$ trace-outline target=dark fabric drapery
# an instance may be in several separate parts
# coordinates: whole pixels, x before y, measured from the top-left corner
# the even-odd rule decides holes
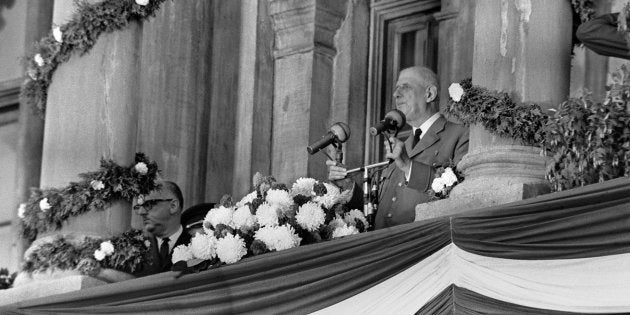
[[[577,38],[588,48],[601,55],[630,59],[630,50],[626,39],[623,32],[617,31],[617,23],[618,13],[612,14],[605,14],[597,17],[580,25],[576,32]]]
[[[353,296],[387,279],[424,259],[451,243],[469,252],[485,256],[518,259],[538,259],[581,258],[626,253],[630,253],[630,179],[622,178],[603,183],[498,206],[425,221],[418,222],[283,251],[252,257],[235,264],[176,278],[177,273],[171,272],[87,289],[75,292],[20,302],[0,309],[1,313],[36,314],[48,313],[63,314],[139,314],[143,313],[168,314],[206,313],[220,314],[252,312],[263,313],[307,313],[321,309]],[[425,306],[439,313],[474,314],[484,307],[494,308],[488,300],[454,287],[451,293],[444,292]],[[476,304],[459,304],[474,299]]]
[[[472,291],[453,285],[451,285],[423,307],[415,314],[430,315],[444,315],[448,314],[469,315],[503,315],[507,314],[514,315],[529,315],[533,314],[544,315],[568,315],[577,313],[548,310],[523,306],[494,299],[484,296]]]

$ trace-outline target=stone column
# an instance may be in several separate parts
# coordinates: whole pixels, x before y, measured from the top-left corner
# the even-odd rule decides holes
[[[440,89],[439,93],[440,101],[440,108],[444,111],[448,98],[448,88],[451,83],[460,81],[472,76],[473,61],[475,10],[475,5],[476,1],[462,0],[442,0],[441,11],[434,14],[435,19],[439,22],[439,36],[438,71],[440,82]]]
[[[564,1],[522,0],[515,1],[476,1],[474,58],[473,62],[473,84],[510,93],[516,102],[534,102],[542,105],[543,109],[555,106],[567,98],[569,85],[571,25],[571,3]],[[469,152],[457,166],[466,176],[465,181],[454,188],[449,199],[443,202],[420,205],[416,208],[417,219],[421,219],[525,199],[550,191],[545,178],[545,161],[540,148],[522,145],[519,140],[498,137],[485,130],[482,126],[471,126]]]
[[[366,125],[366,113],[368,77],[368,65],[370,9],[368,0],[359,0],[357,1],[348,1],[346,16],[335,37],[334,47],[337,51],[333,66],[332,99],[329,124],[337,122],[346,122],[351,130],[351,136],[344,145],[344,162],[350,169],[364,164],[366,136],[368,132]],[[334,150],[329,150],[332,156]]]
[[[21,104],[19,116],[18,153],[16,172],[16,195],[20,203],[27,201],[30,195],[30,187],[39,187],[42,158],[42,153],[44,126],[44,120],[35,113],[33,109]],[[53,3],[48,1],[29,0],[27,4],[26,29],[25,34],[24,47],[31,48],[32,44],[48,33],[52,24]],[[16,259],[18,263],[22,261],[22,254],[28,245],[18,237],[13,239],[16,247]],[[18,235],[20,220],[15,212],[13,220],[14,235]]]
[[[289,183],[301,176],[310,176],[318,178],[326,178],[325,156],[320,153],[309,157],[306,148],[308,144],[321,138],[329,128],[330,105],[332,100],[333,62],[336,52],[334,45],[334,38],[345,16],[347,1],[327,0],[272,0],[270,9],[275,33],[274,66],[274,91],[272,145],[272,172],[280,182]]]
[[[232,120],[228,119],[229,113],[224,113],[225,121],[221,126],[211,118],[211,97],[212,85],[211,68],[215,66],[211,61],[213,33],[214,1],[196,0],[192,1],[165,1],[155,17],[143,23],[140,54],[139,89],[136,93],[141,95],[138,105],[137,134],[130,135],[137,140],[137,150],[144,152],[158,163],[163,179],[176,182],[182,190],[184,197],[184,208],[203,201],[206,189],[205,175],[209,153],[217,156],[218,152],[208,152],[209,132],[222,126],[231,131]],[[134,220],[134,228],[142,225]],[[232,105],[226,98],[225,103]]]
[[[134,159],[138,113],[138,95],[139,51],[141,39],[141,25],[135,22],[129,24],[124,30],[102,34],[94,46],[87,54],[80,56],[76,54],[58,67],[53,76],[48,92],[43,144],[40,188],[65,187],[69,182],[78,180],[77,174],[98,169],[101,158],[112,159],[123,165],[129,165]],[[130,204],[126,202],[115,202],[105,211],[93,211],[69,219],[59,231],[49,231],[38,236],[29,249],[30,250],[60,234],[79,242],[86,236],[107,238],[121,233],[129,229],[132,215]],[[22,275],[16,280],[16,288],[4,297],[14,295],[32,298],[71,291],[108,282],[81,275],[76,271],[53,271],[44,274]],[[65,2],[55,2],[53,23],[64,24],[75,6],[67,6]],[[121,273],[114,273],[125,278],[129,277]]]
[[[139,59],[138,51],[141,27],[136,23],[131,23],[127,29],[113,33],[103,34],[89,53],[82,56],[75,55],[67,62],[59,66],[54,75],[48,91],[41,177],[41,188],[62,187],[78,179],[77,174],[98,169],[101,158],[112,159],[123,165],[129,165],[133,160],[135,149],[135,138],[138,115],[137,110]],[[106,211],[94,213],[97,217],[78,224],[70,230],[97,236],[106,236],[120,233],[130,228],[131,210],[129,207],[114,219]]]
[[[584,46],[584,88],[588,91],[592,93],[593,100],[597,102],[601,102],[605,96],[607,79],[609,71],[609,57],[600,55],[589,49]],[[594,3],[596,10],[596,15],[606,14],[611,12],[611,0],[595,1]]]

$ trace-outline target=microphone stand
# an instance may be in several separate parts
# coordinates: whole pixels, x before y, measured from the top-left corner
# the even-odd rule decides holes
[[[364,203],[364,209],[363,209],[365,217],[371,220],[370,218],[374,213],[374,205],[370,199],[370,194],[371,190],[369,188],[370,183],[369,178],[369,173],[371,169],[377,168],[389,165],[391,163],[388,161],[381,162],[372,164],[353,169],[347,171],[347,174],[363,171],[363,187],[364,197],[363,195]],[[378,190],[374,186],[372,190]],[[374,221],[369,223],[373,225]]]

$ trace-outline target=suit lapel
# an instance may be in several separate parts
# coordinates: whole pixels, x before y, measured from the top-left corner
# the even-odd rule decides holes
[[[409,137],[405,143],[406,149],[410,158],[412,158],[419,154],[432,145],[440,139],[439,132],[443,131],[446,123],[446,119],[441,115],[431,126],[427,132],[420,140],[416,145],[416,146],[412,148],[413,142],[413,138]]]

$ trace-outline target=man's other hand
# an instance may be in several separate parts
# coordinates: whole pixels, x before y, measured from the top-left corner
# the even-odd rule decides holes
[[[350,178],[347,177],[347,169],[345,165],[335,162],[337,161],[327,160],[326,164],[328,167],[328,179],[333,183],[344,190],[353,189],[354,185],[354,181]]]
[[[341,164],[338,164],[336,161],[328,160],[327,159],[326,164],[328,167],[328,179],[331,181],[335,181],[345,179],[347,175],[347,170],[345,166]]]
[[[390,137],[389,139],[392,144],[392,148],[390,152],[390,146],[386,141],[385,146],[387,151],[385,157],[393,160],[397,167],[407,175],[409,174],[411,167],[411,161],[405,149],[404,142],[395,137]]]

